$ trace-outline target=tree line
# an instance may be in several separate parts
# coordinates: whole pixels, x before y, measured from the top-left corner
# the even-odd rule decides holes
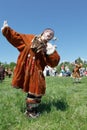
[[[10,68],[13,72],[15,65],[16,67],[16,63],[14,62],[7,63],[7,62],[4,63],[0,62],[0,65],[1,63],[4,67],[5,68]]]
[[[56,67],[58,72],[60,72],[61,68],[61,66],[68,66],[71,72],[73,70],[73,66],[72,63],[68,61],[64,61],[64,62],[59,63],[57,67]],[[14,68],[16,65],[16,63],[14,62],[10,62],[9,65],[6,61],[5,63],[0,62],[1,65],[2,63],[5,68],[11,68],[11,70],[14,70]],[[82,63],[83,67],[86,68],[87,68],[87,61],[85,60],[83,61],[80,57],[76,59],[74,59],[78,61],[78,63]]]

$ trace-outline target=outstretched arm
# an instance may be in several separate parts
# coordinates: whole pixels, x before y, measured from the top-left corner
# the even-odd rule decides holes
[[[21,35],[23,34],[18,33],[9,27],[7,21],[4,21],[3,26],[1,29],[2,33],[10,43],[20,51],[25,47],[25,44]]]

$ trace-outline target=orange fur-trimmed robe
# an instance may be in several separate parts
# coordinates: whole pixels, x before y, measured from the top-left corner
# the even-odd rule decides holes
[[[33,52],[31,48],[30,47],[32,43],[32,39],[36,36],[35,35],[29,34],[22,34],[15,31],[9,27],[5,27],[2,31],[3,34],[10,43],[19,50],[20,53],[18,57],[17,62],[16,68],[15,68],[12,82],[12,86],[16,88],[20,88],[23,89],[24,92],[28,92],[37,96],[41,96],[41,95],[45,94],[46,85],[45,82],[45,78],[43,74],[43,71],[46,65],[48,65],[52,67],[54,67],[58,65],[60,58],[60,57],[56,50],[51,54],[49,55],[44,54],[41,52],[37,53],[37,54]]]

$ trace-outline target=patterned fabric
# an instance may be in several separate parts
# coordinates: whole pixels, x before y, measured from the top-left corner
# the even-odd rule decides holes
[[[35,36],[35,38],[33,39],[31,48],[33,49],[35,53],[39,53],[41,51],[47,51],[45,50],[46,44],[44,43],[39,41],[40,35],[39,36]]]
[[[33,103],[37,104],[35,103],[39,104],[41,101],[42,96],[37,96],[33,94],[29,93],[28,92],[26,102],[28,103],[35,104]]]
[[[27,112],[32,112],[37,113],[37,109],[39,104],[40,104],[42,96],[36,96],[32,94],[28,93],[27,95],[26,102],[26,106]]]

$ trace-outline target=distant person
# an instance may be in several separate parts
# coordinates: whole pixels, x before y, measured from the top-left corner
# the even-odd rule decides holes
[[[65,73],[66,77],[69,76],[71,76],[71,74],[70,70],[68,66],[65,66]]]
[[[1,63],[0,66],[0,81],[2,82],[4,80],[5,76],[5,69]]]
[[[42,96],[45,94],[46,85],[45,80],[45,78],[43,74],[43,69],[44,71],[45,66],[49,65],[49,66],[53,67],[57,66],[60,60],[60,57],[54,46],[50,43],[49,42],[54,36],[54,32],[52,29],[48,28],[43,31],[40,35],[28,34],[24,34],[16,32],[16,31],[9,27],[7,21],[4,21],[3,27],[1,29],[2,33],[6,38],[13,46],[17,48],[20,53],[18,57],[17,64],[15,68],[12,82],[12,86],[16,88],[20,88],[24,90],[23,91],[27,93],[26,104],[26,115],[30,117],[35,118],[39,116],[37,109],[38,106],[41,101]]]
[[[79,82],[81,78],[80,73],[80,68],[82,67],[82,63],[78,63],[76,60],[75,63],[73,65],[75,66],[72,73],[72,77],[76,80],[75,81]]]
[[[11,68],[8,68],[8,76],[10,79],[12,75],[12,71]]]
[[[65,66],[63,65],[62,64],[60,74],[63,76],[65,76]]]
[[[46,66],[46,76],[50,76],[49,68],[50,67]]]
[[[5,76],[8,76],[8,68],[6,66],[5,71]]]

